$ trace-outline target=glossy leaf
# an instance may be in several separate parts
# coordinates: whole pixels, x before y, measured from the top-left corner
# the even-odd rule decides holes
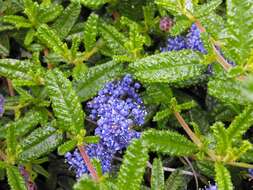
[[[99,8],[99,7],[108,2],[110,2],[110,0],[95,0],[97,1],[91,0],[74,0],[75,2],[79,2],[83,5],[90,8],[95,9]]]
[[[63,144],[58,147],[58,153],[59,155],[63,155],[67,153],[68,152],[73,150],[77,144],[77,141],[75,140],[69,140],[63,143]]]
[[[31,71],[32,66],[33,68],[33,64],[29,61],[21,61],[14,59],[1,59],[0,62],[0,76],[3,76],[10,79],[20,79],[30,81],[34,80],[33,79],[33,74]]]
[[[250,56],[251,50],[253,47],[253,19],[252,15],[253,9],[253,4],[251,0],[246,0],[242,1],[238,0],[228,0],[227,2],[226,0],[227,6],[227,25],[225,38],[226,40],[226,46],[225,46],[228,57],[236,63],[236,64],[241,65],[245,64]]]
[[[57,18],[52,27],[56,32],[58,36],[61,39],[63,39],[68,35],[75,23],[76,22],[81,10],[81,8],[80,4],[76,2],[73,2],[68,5],[68,6],[63,12],[60,16],[60,17]]]
[[[61,71],[57,69],[50,71],[47,72],[46,79],[46,88],[48,92],[50,98],[52,102],[52,105],[55,116],[56,116],[59,128],[63,128],[66,130],[71,131],[77,134],[78,134],[81,129],[83,128],[84,122],[84,116],[85,116],[78,98],[75,91],[73,90],[71,82],[67,79]]]
[[[70,53],[68,49],[67,44],[62,42],[58,35],[56,31],[49,28],[47,25],[44,24],[40,26],[37,31],[37,37],[50,48],[56,53],[60,55],[64,58],[68,60],[70,55]]]
[[[165,189],[164,184],[164,174],[162,162],[160,159],[156,159],[153,161],[152,168],[151,185],[151,190],[163,190]]]
[[[84,43],[86,51],[90,51],[94,46],[96,42],[96,38],[98,31],[98,15],[94,14],[91,14],[88,18],[88,19],[85,24],[84,33]]]
[[[225,103],[232,103],[237,104],[244,105],[248,103],[248,100],[244,98],[243,97],[241,92],[242,84],[240,81],[236,80],[229,79],[225,80],[213,79],[215,80],[210,80],[208,83],[208,92],[210,95],[215,97]]]
[[[185,137],[178,133],[170,131],[164,131],[148,130],[142,134],[142,138],[145,144],[151,151],[155,151],[160,153],[167,154],[174,156],[182,156],[190,155],[197,152],[197,148],[195,144],[194,144]]]
[[[32,26],[28,19],[25,18],[21,16],[13,15],[7,15],[3,17],[3,21],[7,23],[13,24],[15,27],[20,28],[30,28]]]
[[[17,167],[13,166],[9,166],[8,168],[7,166],[7,170],[8,184],[10,185],[11,189],[12,190],[27,190],[25,183],[25,182],[19,171]]]
[[[215,163],[215,171],[216,175],[215,176],[215,180],[217,184],[219,190],[233,190],[233,187],[230,174],[226,167],[223,164],[219,163]]]
[[[126,190],[133,190],[140,189],[140,187],[143,176],[148,158],[148,151],[146,147],[138,140],[134,140],[128,148],[124,156],[124,159],[119,172],[117,180],[117,189]]]
[[[121,33],[113,26],[101,21],[99,25],[99,33],[100,33],[106,47],[110,49],[113,53],[115,55],[123,55],[127,53],[127,51],[124,45],[127,41],[127,38]]]
[[[48,154],[54,150],[59,146],[63,139],[62,133],[61,133],[53,128],[48,127],[46,128],[38,128],[27,137],[27,138],[32,141],[28,142],[27,140],[21,143],[22,148],[20,153],[18,156],[19,161],[26,163],[26,162],[30,162],[39,158],[44,155]]]
[[[190,178],[186,176],[185,176],[179,171],[174,171],[174,173],[173,171],[167,180],[166,179],[165,190],[181,190],[187,188],[187,183],[189,182]]]
[[[227,129],[228,134],[228,138],[233,140],[235,142],[239,141],[250,127],[253,125],[253,110],[252,106],[249,106],[245,108],[243,112],[236,117]]]
[[[114,78],[123,74],[124,74],[123,69],[123,65],[119,65],[115,62],[114,61],[110,61],[110,62],[90,68],[87,73],[84,73],[84,75],[81,80],[76,83],[75,88],[79,97],[83,101],[87,100],[96,94],[106,83],[110,81]]]
[[[20,118],[16,121],[8,123],[5,125],[4,130],[1,131],[1,133],[0,137],[4,138],[7,130],[9,129],[7,128],[14,128],[15,130],[16,137],[21,137],[25,135],[30,131],[34,129],[38,124],[42,124],[46,122],[47,120],[47,112],[44,111],[46,110],[34,110],[34,109],[29,111],[24,115],[25,116]]]
[[[136,78],[144,82],[152,83],[156,82],[169,83],[173,84],[174,83],[181,83],[186,80],[193,79],[202,75],[206,67],[200,63],[201,59],[198,54],[191,51],[185,51],[171,52],[156,54],[158,55],[152,55],[142,59],[138,60],[135,62],[130,64],[130,68],[132,69],[134,74]]]

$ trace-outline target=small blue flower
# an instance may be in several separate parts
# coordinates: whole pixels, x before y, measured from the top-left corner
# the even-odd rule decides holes
[[[253,169],[248,169],[249,174],[252,176],[253,176]]]
[[[218,190],[218,187],[215,185],[209,185],[209,187],[206,187],[205,190]]]
[[[4,97],[0,94],[0,116],[1,118],[4,112],[4,105],[5,101]]]

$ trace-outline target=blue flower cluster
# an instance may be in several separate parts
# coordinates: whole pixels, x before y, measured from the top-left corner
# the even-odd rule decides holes
[[[97,143],[99,144],[89,144],[89,145],[84,148],[86,148],[86,152],[90,158],[99,160],[101,164],[103,172],[107,172],[109,171],[111,167],[111,163],[113,156],[113,152],[101,143]],[[73,153],[71,153],[69,152],[65,154],[65,158],[67,162],[70,166],[70,169],[74,169],[77,178],[79,178],[85,173],[89,173],[89,172],[85,164],[81,155],[78,150],[79,149],[75,149]]]
[[[248,169],[249,174],[252,176],[253,176],[253,169]]]
[[[99,136],[100,140],[98,144],[91,144],[86,147],[87,154],[92,158],[96,158],[101,161],[103,172],[107,172],[110,170],[113,154],[127,147],[132,139],[140,137],[140,133],[132,129],[135,125],[140,126],[144,124],[144,120],[147,113],[143,104],[142,100],[136,92],[140,89],[141,85],[133,81],[132,77],[128,74],[120,81],[108,82],[103,89],[99,91],[98,96],[86,104],[90,112],[89,118],[97,121],[97,127],[95,130],[95,135]],[[69,153],[65,155],[67,161],[76,171],[78,178],[84,173],[88,172],[86,167],[83,163],[82,157],[76,149],[73,154]]]
[[[201,39],[201,33],[196,24],[193,24],[189,30],[187,35],[185,36],[177,36],[173,38],[172,37],[168,38],[167,42],[166,47],[162,47],[161,50],[162,52],[171,51],[178,51],[186,49],[190,49],[196,51],[198,51],[204,54],[208,53],[207,52]],[[237,65],[232,61],[228,60],[225,58],[230,65],[235,66]],[[224,55],[219,47],[216,47],[217,49],[224,58]],[[207,69],[211,74],[212,72],[212,67],[211,67]]]
[[[201,41],[200,31],[194,23],[189,30],[187,35],[185,36],[177,36],[173,38],[168,38],[166,47],[162,48],[162,51],[177,51],[185,49],[191,49],[205,54],[207,52],[204,47],[202,40]]]
[[[4,105],[5,101],[4,97],[0,94],[0,118],[3,114],[4,112]]]
[[[218,190],[218,187],[215,185],[211,185],[208,187],[204,189],[206,190]]]

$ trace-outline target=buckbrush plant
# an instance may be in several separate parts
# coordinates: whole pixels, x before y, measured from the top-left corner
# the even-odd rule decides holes
[[[253,123],[253,0],[144,0],[140,1],[128,0],[75,0],[69,1],[0,0],[0,189],[25,190],[41,189],[108,190],[187,190],[198,189],[213,190],[252,189],[253,151],[253,135],[251,127]]]

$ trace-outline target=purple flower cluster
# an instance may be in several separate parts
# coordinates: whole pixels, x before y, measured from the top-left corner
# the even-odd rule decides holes
[[[189,30],[187,35],[185,36],[177,36],[173,38],[168,38],[166,47],[162,48],[162,51],[177,51],[185,49],[191,49],[206,54],[207,52],[204,47],[202,40],[201,41],[200,31],[194,23]]]
[[[0,94],[0,118],[3,114],[4,112],[4,105],[5,101],[4,97]]]
[[[86,104],[90,112],[89,118],[97,121],[97,127],[95,130],[95,135],[99,136],[100,140],[98,144],[91,144],[86,147],[87,154],[92,158],[96,158],[100,160],[102,166],[103,172],[107,172],[110,170],[113,154],[127,147],[132,139],[140,137],[140,133],[132,129],[135,125],[139,126],[143,124],[146,114],[145,108],[141,99],[136,92],[142,86],[138,83],[135,83],[130,75],[128,74],[120,81],[108,82],[103,89],[99,91],[98,96]],[[65,155],[67,161],[76,171],[78,178],[84,173],[88,172],[78,151],[76,149],[73,154],[69,153]]]

